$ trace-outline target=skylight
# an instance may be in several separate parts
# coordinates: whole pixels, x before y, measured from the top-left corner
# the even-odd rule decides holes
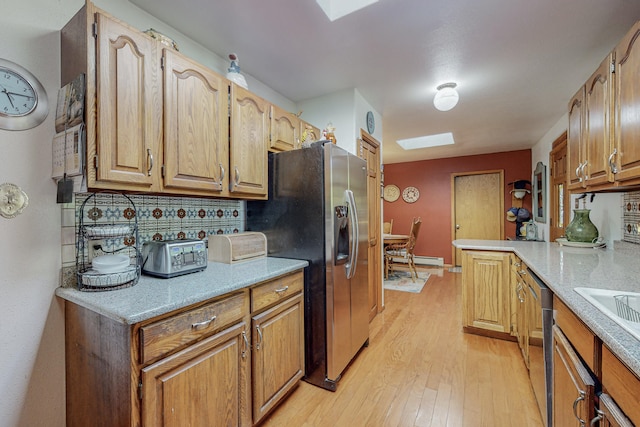
[[[400,140],[397,140],[397,142],[404,150],[409,150],[433,147],[447,145],[454,145],[454,140],[451,132],[445,133],[425,136]]]
[[[331,21],[334,21],[344,16],[377,2],[379,0],[315,0],[317,2]]]

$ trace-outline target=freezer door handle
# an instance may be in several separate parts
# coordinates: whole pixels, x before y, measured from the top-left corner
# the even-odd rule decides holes
[[[351,190],[345,190],[345,195],[348,208],[349,222],[349,231],[350,247],[349,260],[346,265],[346,275],[349,280],[355,275],[357,266],[358,254],[359,229],[358,224],[358,217],[354,194]]]

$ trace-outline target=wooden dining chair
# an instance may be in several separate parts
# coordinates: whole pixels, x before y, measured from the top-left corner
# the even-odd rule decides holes
[[[392,234],[393,220],[392,218],[390,221],[391,222],[384,222],[383,225],[383,234]]]
[[[408,240],[404,243],[390,244],[385,247],[385,278],[388,279],[389,271],[393,270],[396,265],[400,264],[399,262],[395,262],[393,258],[402,258],[408,266],[413,283],[417,277],[417,272],[414,261],[414,249],[422,222],[419,216],[412,220],[411,228]]]

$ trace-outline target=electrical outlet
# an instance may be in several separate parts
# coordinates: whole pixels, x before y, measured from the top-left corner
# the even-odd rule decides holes
[[[103,240],[90,240],[88,246],[88,261],[90,262],[96,257],[104,253],[102,250],[104,248],[104,244],[105,244]]]
[[[575,199],[574,204],[574,209],[579,209],[579,199]]]

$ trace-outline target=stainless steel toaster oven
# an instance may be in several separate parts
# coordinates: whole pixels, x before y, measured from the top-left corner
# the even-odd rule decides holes
[[[193,239],[179,239],[181,240],[157,241],[153,241],[145,243],[142,250],[142,273],[163,278],[169,278],[181,275],[204,270],[207,266],[208,258],[206,245],[204,241]]]

